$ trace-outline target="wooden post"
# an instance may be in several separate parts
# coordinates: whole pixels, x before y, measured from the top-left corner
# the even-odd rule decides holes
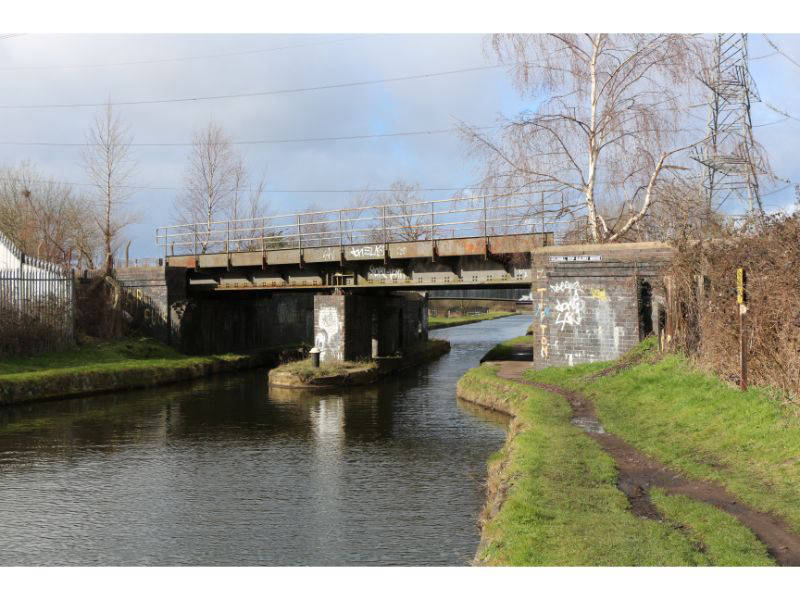
[[[742,391],[747,391],[748,384],[747,377],[747,347],[746,332],[747,294],[746,286],[747,278],[747,274],[745,268],[739,268],[737,271],[737,302],[739,310],[740,338],[740,387]]]

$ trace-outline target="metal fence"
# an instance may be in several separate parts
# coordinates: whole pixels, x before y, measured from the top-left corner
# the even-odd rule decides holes
[[[5,260],[0,271],[0,354],[19,353],[34,353],[63,347],[74,342],[74,277],[73,273],[45,261],[21,254],[6,237],[0,234],[0,246],[4,251]]]
[[[502,235],[552,231],[568,222],[561,202],[531,200],[530,194],[521,192],[424,201],[400,204],[342,208],[333,210],[294,213],[246,219],[208,221],[159,227],[156,231],[156,243],[166,256],[284,248],[297,248]]]

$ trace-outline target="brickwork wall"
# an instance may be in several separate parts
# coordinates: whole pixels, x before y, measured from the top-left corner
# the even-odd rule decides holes
[[[656,305],[663,296],[662,272],[670,259],[672,250],[660,244],[619,244],[603,246],[555,247],[535,251],[533,258],[534,278],[532,286],[533,310],[534,362],[541,366],[559,366],[615,359],[639,342],[644,333],[640,325],[641,282],[648,282],[652,290],[653,302],[652,312],[656,313]],[[657,327],[657,315],[652,326]]]
[[[116,278],[126,293],[122,300],[123,309],[131,316],[133,327],[168,344],[170,337],[168,318],[169,308],[168,289],[165,276],[165,271],[163,267],[116,268]]]

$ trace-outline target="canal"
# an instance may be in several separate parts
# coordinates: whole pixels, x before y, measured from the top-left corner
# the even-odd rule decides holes
[[[0,409],[0,565],[465,565],[473,558],[479,538],[476,519],[484,501],[487,457],[501,446],[505,436],[503,418],[456,401],[455,383],[495,343],[524,333],[531,317],[517,316],[432,332],[431,336],[451,340],[452,352],[433,363],[391,378],[375,386],[319,395],[286,390],[267,391],[265,371],[256,371],[150,390]]]

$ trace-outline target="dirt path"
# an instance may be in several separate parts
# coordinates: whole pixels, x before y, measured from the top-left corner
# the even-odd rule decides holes
[[[594,440],[614,459],[618,472],[618,486],[628,497],[632,512],[641,518],[660,519],[664,518],[651,502],[649,493],[651,487],[659,487],[672,494],[680,494],[712,505],[735,517],[759,538],[779,565],[788,566],[800,566],[800,537],[781,519],[770,514],[758,511],[744,504],[717,483],[687,478],[644,454],[617,436],[606,432],[596,416],[593,402],[581,394],[555,386],[524,381],[522,373],[531,368],[531,363],[518,361],[496,362],[500,367],[497,375],[504,378],[559,394],[567,399],[572,409],[572,422]]]

